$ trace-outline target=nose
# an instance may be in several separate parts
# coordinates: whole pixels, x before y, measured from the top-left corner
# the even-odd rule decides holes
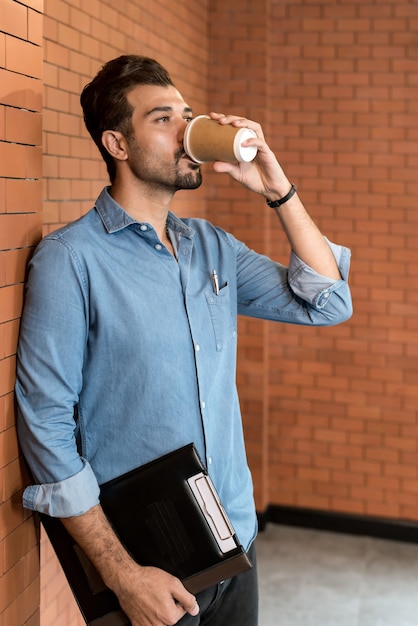
[[[185,131],[188,124],[188,121],[182,118],[181,117],[181,121],[179,125],[178,137],[180,142],[183,143]]]

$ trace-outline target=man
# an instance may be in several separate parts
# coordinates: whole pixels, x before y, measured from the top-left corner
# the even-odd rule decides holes
[[[114,591],[133,626],[191,625],[253,626],[257,624],[256,568],[193,597],[176,578],[161,570],[136,564],[116,537],[99,504],[99,484],[192,441],[205,462],[237,534],[254,559],[256,520],[250,473],[247,466],[235,380],[237,314],[297,324],[326,325],[339,323],[351,316],[351,299],[347,282],[349,251],[326,240],[313,223],[265,140],[260,124],[235,115],[210,114],[218,123],[254,129],[256,137],[245,142],[259,150],[252,163],[214,163],[214,171],[227,173],[247,188],[278,205],[277,211],[292,250],[288,268],[252,251],[229,234],[201,219],[178,219],[169,209],[176,190],[198,188],[202,181],[200,166],[186,156],[183,146],[184,131],[193,114],[164,69],[154,60],[129,54],[108,62],[80,96],[86,124],[107,165],[111,185],[102,191],[94,208],[79,220],[46,237],[38,247],[31,262],[19,344],[16,392],[19,409],[18,428],[21,445],[37,484],[25,489],[24,506],[60,518],[100,571],[106,584]],[[219,289],[213,283],[213,269],[217,274]]]

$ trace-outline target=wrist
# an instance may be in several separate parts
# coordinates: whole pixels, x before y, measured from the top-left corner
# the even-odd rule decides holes
[[[134,561],[126,551],[124,551],[119,554],[111,553],[107,561],[106,565],[99,570],[106,585],[108,587],[119,597],[123,594],[127,586],[128,582],[138,575],[139,571],[142,567]]]
[[[281,196],[278,194],[274,194],[266,196],[266,202],[268,206],[275,209],[280,207],[293,197],[297,191],[297,187],[292,183],[289,191],[285,195]]]

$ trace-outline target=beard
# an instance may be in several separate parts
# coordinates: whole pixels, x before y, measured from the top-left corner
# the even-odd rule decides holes
[[[202,183],[202,175],[200,165],[201,164],[188,162],[188,172],[181,172],[179,165],[180,159],[185,156],[185,150],[181,149],[174,155],[175,169],[175,184],[176,190],[197,189]]]
[[[172,160],[164,160],[141,148],[135,138],[132,137],[128,139],[130,151],[130,158],[129,162],[131,170],[135,177],[141,181],[147,183],[156,190],[162,190],[174,192],[181,190],[196,189],[202,184],[202,176],[200,165],[187,161],[188,170],[184,172],[180,165],[180,160],[186,155],[182,148],[175,153]]]

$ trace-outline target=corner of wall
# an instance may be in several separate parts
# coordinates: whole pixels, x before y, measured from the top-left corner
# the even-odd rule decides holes
[[[0,58],[0,427],[1,449],[0,464],[2,481],[1,502],[2,525],[0,538],[2,555],[0,572],[1,584],[4,593],[0,594],[0,620],[2,624],[17,626],[24,624],[39,625],[39,558],[38,533],[32,517],[24,512],[21,502],[22,490],[28,479],[17,443],[14,402],[14,389],[17,340],[22,305],[27,260],[41,236],[42,190],[41,186],[42,150],[42,2],[18,2],[3,0],[1,7]]]

